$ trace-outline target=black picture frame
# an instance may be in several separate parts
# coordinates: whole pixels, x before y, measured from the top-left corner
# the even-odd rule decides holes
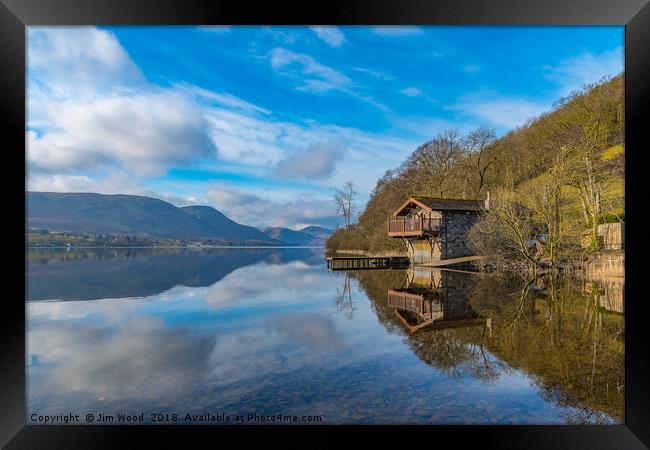
[[[291,441],[297,444],[326,445],[329,439],[351,431],[371,434],[386,443],[391,440],[403,445],[414,445],[414,435],[432,444],[445,440],[454,446],[477,445],[483,447],[529,449],[587,448],[592,449],[634,449],[650,447],[650,354],[645,343],[650,342],[641,281],[642,253],[641,219],[644,169],[643,153],[648,151],[647,131],[650,120],[650,5],[647,0],[502,0],[482,1],[460,0],[332,0],[321,3],[260,2],[153,0],[0,0],[0,108],[5,167],[4,176],[9,194],[2,199],[15,230],[6,236],[6,247],[25,258],[24,243],[12,237],[24,232],[25,198],[18,188],[25,183],[25,157],[19,150],[25,148],[25,26],[35,25],[256,24],[403,24],[482,25],[625,25],[626,197],[627,234],[632,244],[626,250],[626,293],[625,424],[608,426],[368,426],[359,427],[339,426],[261,427],[151,426],[129,427],[78,425],[72,426],[41,426],[25,424],[25,306],[19,296],[25,287],[19,283],[21,266],[8,258],[6,282],[16,288],[12,294],[4,296],[1,333],[3,346],[0,363],[0,443],[7,448],[114,448],[130,444],[134,434],[145,435],[148,447],[156,447],[152,440],[168,445],[178,439],[207,438],[213,446],[224,433],[233,433],[240,442],[263,435],[281,444]]]

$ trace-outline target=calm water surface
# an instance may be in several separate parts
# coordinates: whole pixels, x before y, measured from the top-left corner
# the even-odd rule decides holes
[[[623,280],[579,280],[554,277],[534,280],[426,269],[327,272],[322,249],[150,249],[28,250],[27,350],[28,422],[32,415],[78,413],[82,418],[87,414],[143,414],[146,422],[152,413],[249,415],[320,415],[324,424],[347,423],[489,424],[516,423],[623,423],[624,351]]]

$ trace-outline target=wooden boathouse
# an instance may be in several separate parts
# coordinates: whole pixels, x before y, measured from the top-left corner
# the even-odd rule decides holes
[[[395,210],[393,218],[389,220],[387,232],[389,237],[401,239],[405,243],[409,257],[414,263],[425,263],[440,260],[463,257],[473,255],[469,243],[469,231],[479,218],[481,213],[489,209],[489,191],[486,200],[449,199],[417,196],[410,197]]]

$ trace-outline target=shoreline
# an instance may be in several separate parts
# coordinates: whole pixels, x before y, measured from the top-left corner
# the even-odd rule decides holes
[[[225,246],[208,245],[198,246],[172,246],[155,245],[151,246],[25,246],[26,249],[34,250],[35,249],[112,249],[133,249],[154,248],[177,249],[194,249],[217,248],[259,248],[276,249],[299,248],[326,248],[323,246],[257,246],[253,245]]]
[[[520,261],[499,261],[486,256],[474,261],[469,262],[475,269],[482,273],[533,273],[540,275],[551,273],[572,273],[582,272],[585,276],[596,277],[625,277],[625,249],[612,249],[604,250],[588,255],[584,258],[573,260],[559,265],[553,268],[546,266],[532,267],[528,263]],[[327,256],[346,255],[354,255],[372,257],[405,256],[407,254],[396,254],[399,252],[367,252],[362,250],[344,249],[333,251],[326,248]],[[416,267],[431,267],[428,262],[420,264],[412,264]]]

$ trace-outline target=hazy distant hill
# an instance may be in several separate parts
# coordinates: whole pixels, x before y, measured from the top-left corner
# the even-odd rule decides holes
[[[304,245],[317,246],[324,245],[326,240],[332,233],[332,231],[321,227],[311,226],[298,230],[294,230],[283,227],[270,227],[265,230],[265,233],[272,238],[285,242],[291,245]]]
[[[242,225],[230,219],[214,208],[206,206],[189,206],[180,208],[180,209],[195,217],[203,224],[213,231],[227,236],[231,239],[251,241],[255,240],[260,241],[269,241],[268,235],[251,226]]]
[[[282,244],[253,228],[236,223],[213,208],[201,206],[180,208],[161,200],[149,197],[129,195],[108,195],[89,193],[62,193],[28,192],[26,196],[27,204],[27,229],[45,229],[55,232],[73,232],[77,233],[145,235],[176,239],[192,239],[242,243],[278,245]]]
[[[309,226],[299,230],[301,231],[322,240],[325,242],[327,238],[333,234],[334,230],[322,227],[314,226]]]

